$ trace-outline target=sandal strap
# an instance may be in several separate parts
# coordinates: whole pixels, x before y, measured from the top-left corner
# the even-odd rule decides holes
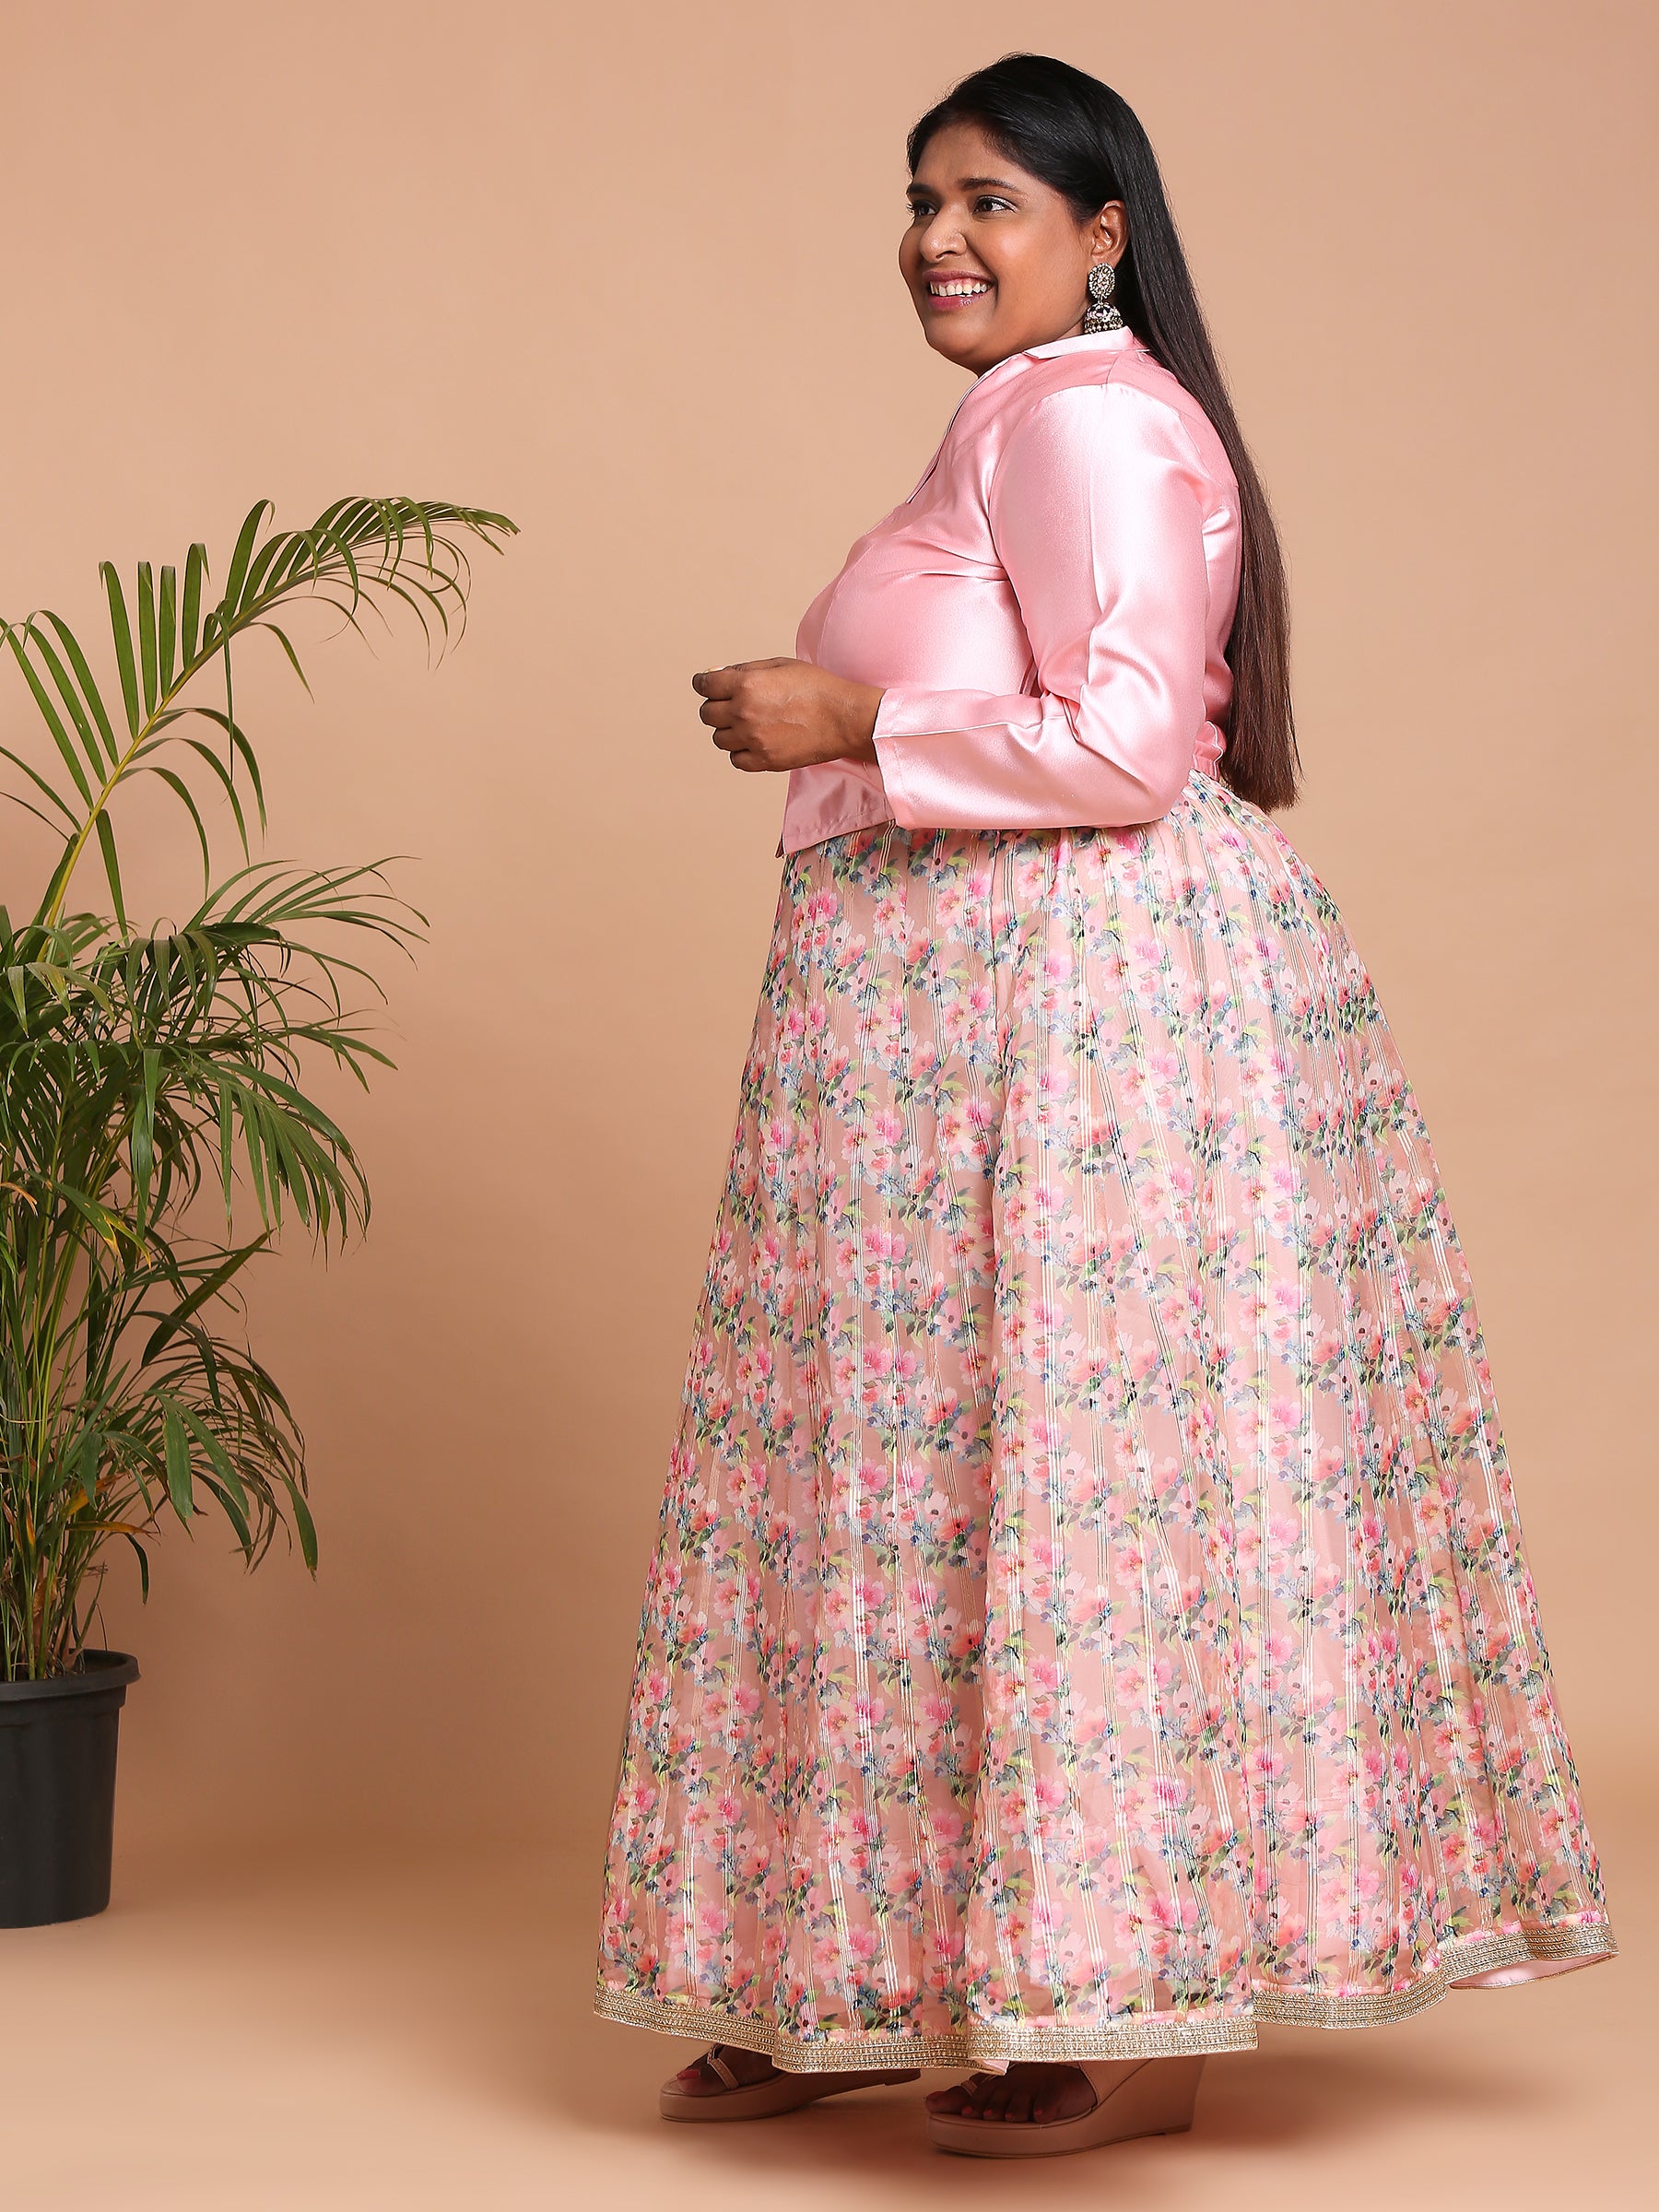
[[[1128,2075],[1121,2072],[1122,2061],[1085,2061],[1074,2062],[1090,2086],[1093,2097],[1090,2112],[1098,2111],[1103,2102],[1143,2069],[1151,2061],[1141,2061]]]
[[[721,2054],[724,2045],[714,2044],[705,2055],[705,2063],[712,2074],[730,2090],[740,2087],[738,2077]]]

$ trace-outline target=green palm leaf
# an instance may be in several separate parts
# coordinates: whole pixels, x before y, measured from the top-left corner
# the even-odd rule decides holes
[[[229,739],[231,773],[245,768],[263,822],[264,803],[254,752],[234,721],[232,664],[235,643],[256,631],[270,632],[301,682],[310,684],[285,611],[312,601],[332,608],[356,629],[365,609],[384,615],[399,604],[413,610],[429,645],[447,645],[463,623],[471,580],[468,543],[500,551],[517,525],[492,511],[400,498],[336,500],[308,529],[265,534],[272,504],[263,500],[248,512],[238,535],[221,598],[203,614],[206,548],[194,544],[187,554],[182,607],[173,567],[138,563],[131,603],[113,563],[101,563],[111,648],[125,724],[124,736],[116,730],[80,641],[64,618],[53,612],[0,627],[57,752],[65,782],[31,767],[29,778],[73,827],[47,886],[39,918],[62,916],[78,862],[96,841],[112,901],[122,906],[118,848],[110,813],[123,788],[162,744],[181,743],[178,722],[192,715],[215,721]],[[211,705],[205,688],[214,669],[224,690]],[[199,749],[185,769],[197,771]]]
[[[100,568],[109,621],[105,686],[70,624],[52,612],[0,625],[0,661],[18,669],[40,739],[0,747],[17,784],[4,792],[58,838],[31,920],[18,924],[0,908],[0,1677],[41,1675],[73,1665],[87,1638],[110,1544],[130,1547],[147,1596],[151,1542],[165,1513],[191,1528],[215,1512],[252,1567],[284,1529],[313,1572],[319,1557],[300,1433],[282,1392],[241,1338],[241,1283],[291,1215],[315,1242],[336,1242],[368,1225],[369,1182],[345,1130],[311,1093],[311,1071],[324,1062],[365,1084],[388,1060],[353,1003],[384,996],[362,948],[413,949],[426,925],[393,888],[388,863],[312,868],[252,856],[250,822],[266,823],[257,750],[234,710],[233,663],[243,640],[265,630],[303,683],[296,619],[319,602],[353,628],[406,606],[440,651],[461,633],[470,588],[469,545],[500,551],[516,525],[494,512],[430,501],[362,498],[335,501],[307,530],[275,532],[263,500],[245,517],[215,602],[205,546],[191,545],[182,568],[138,563],[130,593],[111,563]],[[190,823],[205,870],[201,900],[180,926],[146,931],[127,915],[116,830],[124,793],[142,775],[171,794]],[[104,911],[75,911],[82,861],[97,846]],[[223,1237],[202,1235],[203,1197],[217,1200]],[[229,828],[237,862],[216,877],[217,840]]]

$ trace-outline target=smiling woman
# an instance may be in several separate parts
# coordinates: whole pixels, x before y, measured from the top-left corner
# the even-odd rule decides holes
[[[1091,269],[1114,270],[1127,244],[1126,208],[1115,199],[1080,218],[1065,194],[1003,157],[982,123],[967,119],[943,124],[923,148],[908,196],[910,219],[899,259],[931,346],[976,375],[1018,351],[1082,331]]]
[[[1206,2056],[1251,2047],[1261,2021],[1343,2029],[1402,2019],[1460,1987],[1554,1975],[1615,1950],[1527,1567],[1475,1293],[1424,1120],[1368,971],[1328,891],[1268,814],[1297,795],[1284,584],[1277,532],[1211,348],[1146,133],[1115,92],[1058,61],[1016,55],[968,79],[915,126],[900,268],[929,345],[975,375],[914,491],[859,540],[801,620],[794,654],[697,677],[713,741],[744,771],[788,771],[780,897],[648,1581],[611,1830],[597,2005],[609,2018],[722,2039],[662,2092],[674,2120],[754,2118],[942,2063],[978,2070],[927,2100],[930,2140],[970,2156],[1044,2155],[1188,2127]]]

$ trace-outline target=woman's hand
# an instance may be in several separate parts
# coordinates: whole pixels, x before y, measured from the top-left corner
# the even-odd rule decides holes
[[[692,687],[705,700],[699,718],[712,729],[714,743],[728,753],[734,767],[751,772],[780,771],[841,759],[877,760],[872,732],[882,688],[842,678],[805,661],[773,658],[736,664],[693,676]]]

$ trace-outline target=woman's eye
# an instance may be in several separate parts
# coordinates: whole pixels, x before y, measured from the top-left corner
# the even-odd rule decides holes
[[[973,204],[973,211],[976,216],[1001,211],[1013,211],[1013,203],[996,195],[985,194],[977,198]],[[931,220],[937,211],[931,204],[912,200],[906,203],[906,212],[912,221]]]

